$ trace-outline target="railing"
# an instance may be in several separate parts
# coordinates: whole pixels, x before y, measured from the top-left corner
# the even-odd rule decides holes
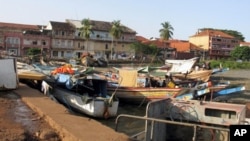
[[[152,140],[154,135],[152,134],[154,130],[154,126],[155,122],[157,122],[169,124],[179,125],[193,127],[194,131],[193,137],[193,141],[196,141],[197,131],[198,128],[211,129],[215,130],[226,131],[228,134],[229,136],[229,129],[227,128],[215,127],[213,126],[203,125],[196,123],[188,123],[173,121],[160,119],[145,117],[136,116],[132,115],[123,114],[119,115],[118,115],[115,122],[116,124],[115,131],[118,131],[118,127],[120,118],[132,118],[142,120],[149,121],[153,122],[150,124],[152,124],[151,128],[150,139],[145,139],[146,141],[148,140]],[[135,136],[132,137],[136,138]]]

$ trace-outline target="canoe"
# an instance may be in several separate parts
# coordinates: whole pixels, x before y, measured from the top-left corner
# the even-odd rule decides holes
[[[200,70],[196,71],[192,71],[191,73],[185,74],[172,74],[172,77],[175,78],[185,80],[185,79],[200,80],[204,82],[207,82],[210,78],[212,74],[213,71],[211,70]]]
[[[245,85],[241,84],[232,84],[230,85],[229,85],[221,89],[214,92],[213,96],[215,97],[225,95],[231,94],[243,91],[247,88],[245,88]]]
[[[174,98],[178,99],[187,100],[192,100],[204,95],[210,92],[210,90],[207,86],[207,88],[201,89],[186,89],[177,96]]]
[[[35,69],[32,65],[26,64],[28,63],[17,62],[17,66],[18,78],[21,79],[36,80],[42,80],[46,79],[47,75],[42,72],[39,72],[41,71]]]
[[[182,89],[183,88],[176,88],[158,87],[108,87],[107,90],[108,90],[108,94],[110,95],[114,92],[116,92],[116,96],[119,100],[120,101],[128,103],[134,103],[132,104],[138,103],[146,103],[153,100],[161,99],[169,97],[174,97],[180,93]]]
[[[37,80],[42,80],[46,79],[47,75],[44,74],[39,72],[33,71],[18,71],[18,78],[21,79]]]

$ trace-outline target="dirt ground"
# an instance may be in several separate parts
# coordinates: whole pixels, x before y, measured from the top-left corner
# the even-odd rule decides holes
[[[61,139],[52,127],[41,118],[40,118],[38,114],[34,112],[21,102],[20,97],[11,91],[0,92],[0,140],[7,141],[60,141]],[[250,106],[250,91],[250,75],[249,70],[232,70],[219,74],[214,75],[211,79],[228,80],[232,83],[244,83],[246,87],[246,91],[242,94],[232,95],[229,99],[230,102],[236,103],[247,104],[250,109]],[[248,117],[250,117],[250,113],[248,111]]]
[[[5,141],[59,141],[61,140],[53,128],[52,128],[41,118],[26,105],[21,101],[20,97],[11,91],[0,92],[0,140]]]

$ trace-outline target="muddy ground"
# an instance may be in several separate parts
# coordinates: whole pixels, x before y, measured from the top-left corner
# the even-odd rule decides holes
[[[61,140],[56,131],[37,114],[30,109],[21,101],[19,96],[12,93],[12,91],[5,91],[0,93],[0,140],[9,141],[48,141],[59,141]],[[250,103],[250,70],[231,70],[226,72],[212,76],[212,80],[228,80],[232,83],[241,83],[245,84],[246,88],[246,92],[239,94],[235,94],[227,98],[228,102],[244,104]]]
[[[60,138],[51,126],[42,119],[38,114],[34,112],[28,107],[23,103],[18,95],[11,91],[3,91],[5,92],[0,92],[0,140],[3,141],[58,141],[62,140]]]

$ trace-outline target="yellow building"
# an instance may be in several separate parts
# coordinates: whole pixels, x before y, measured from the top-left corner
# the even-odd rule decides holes
[[[212,59],[227,58],[230,56],[230,52],[237,46],[240,44],[239,40],[232,36],[221,31],[217,30],[211,30],[207,29],[207,30],[198,31],[195,35],[189,37],[189,42],[201,48],[204,59],[208,59],[208,58]]]

